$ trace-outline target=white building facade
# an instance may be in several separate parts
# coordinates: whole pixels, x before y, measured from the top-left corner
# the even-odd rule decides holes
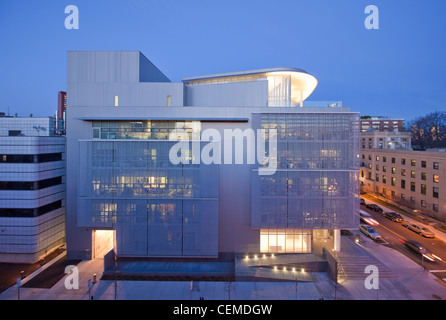
[[[54,118],[34,118],[0,117],[0,262],[17,263],[33,263],[43,258],[50,252],[65,243],[65,137],[55,136],[56,123]]]
[[[294,68],[274,68],[185,78],[181,83],[173,83],[138,51],[87,52],[73,51],[68,53],[67,114],[67,239],[68,259],[94,259],[113,247],[118,257],[148,257],[217,258],[220,254],[269,253],[311,253],[313,239],[318,232],[358,228],[359,221],[359,115],[344,107],[305,107],[305,100],[317,86],[317,80],[305,71]],[[275,146],[271,135],[264,136],[266,148],[264,153],[275,166],[273,174],[260,175],[265,163],[248,161],[257,150],[248,148],[249,133],[264,129],[266,133],[276,131]],[[178,142],[168,138],[181,129],[192,149],[184,156],[187,161],[174,164],[169,154]],[[244,133],[241,161],[237,156],[237,140],[224,134],[228,131]],[[204,154],[222,160],[208,163],[196,157]],[[211,140],[222,146],[209,152]],[[230,156],[223,146],[230,142],[232,146]],[[208,138],[210,132],[222,139],[217,141]]]

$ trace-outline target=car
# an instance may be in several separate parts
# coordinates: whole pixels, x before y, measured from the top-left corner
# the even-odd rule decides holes
[[[408,223],[407,224],[403,224],[403,226],[414,232],[415,232],[425,237],[430,238],[435,238],[435,234],[427,228],[416,224],[412,224]]]
[[[400,239],[401,242],[407,247],[414,252],[418,254],[423,255],[423,257],[433,262],[438,261],[442,261],[442,259],[428,250],[421,244],[415,241],[410,240],[406,240]]]
[[[366,225],[361,225],[360,227],[360,231],[364,234],[370,238],[374,240],[381,240],[381,236],[370,226]]]
[[[366,207],[371,210],[376,212],[383,213],[383,209],[379,206],[375,204],[367,204]]]
[[[366,203],[365,200],[362,198],[360,198],[360,205],[364,205],[365,207]]]
[[[362,210],[360,210],[360,220],[363,224],[364,223],[371,225],[379,225],[379,222],[373,219],[371,215],[366,212]]]
[[[402,223],[404,221],[403,217],[399,214],[395,212],[385,212],[384,215],[387,218],[395,222]]]

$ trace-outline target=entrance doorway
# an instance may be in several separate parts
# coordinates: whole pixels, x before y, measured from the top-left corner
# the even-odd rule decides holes
[[[110,251],[114,247],[115,239],[115,230],[92,230],[92,237],[93,259],[102,259],[104,255]]]

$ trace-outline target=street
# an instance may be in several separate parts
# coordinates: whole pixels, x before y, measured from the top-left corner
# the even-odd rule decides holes
[[[441,279],[446,282],[446,243],[441,240],[437,237],[433,238],[426,238],[402,226],[405,222],[401,223],[394,222],[377,212],[372,211],[364,206],[361,206],[361,210],[365,211],[371,215],[380,224],[372,226],[382,237],[382,241],[377,241],[384,245],[396,250],[403,254],[415,262],[419,264],[423,263],[423,266],[430,272]],[[425,258],[422,260],[422,256],[410,250],[401,240],[410,240],[418,242],[435,255],[443,260],[432,262]],[[441,231],[430,228],[431,231],[437,234]],[[384,210],[386,212],[391,211],[380,205]],[[366,200],[367,204],[373,201]]]

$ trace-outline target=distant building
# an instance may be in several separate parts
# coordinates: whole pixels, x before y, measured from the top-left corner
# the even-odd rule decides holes
[[[67,105],[66,100],[67,102],[67,96],[66,92],[62,91],[59,91],[58,94],[58,118],[60,119],[64,119],[66,109]]]
[[[361,190],[364,192],[377,194],[409,208],[419,210],[425,214],[442,221],[446,221],[446,153],[442,152],[430,152],[402,150],[361,149],[361,163],[360,178]]]
[[[43,118],[0,117],[0,262],[19,263],[34,263],[65,242],[65,137],[55,134],[56,119],[51,117]]]
[[[361,144],[361,152],[365,149],[380,149],[403,150],[411,150],[411,132],[403,132],[381,131],[372,131],[370,132],[361,132],[360,138]]]
[[[372,131],[388,131],[395,132],[393,131],[401,132],[405,130],[405,124],[403,119],[389,119],[381,117],[371,117],[366,119],[361,117],[360,122],[360,128],[361,132]]]

